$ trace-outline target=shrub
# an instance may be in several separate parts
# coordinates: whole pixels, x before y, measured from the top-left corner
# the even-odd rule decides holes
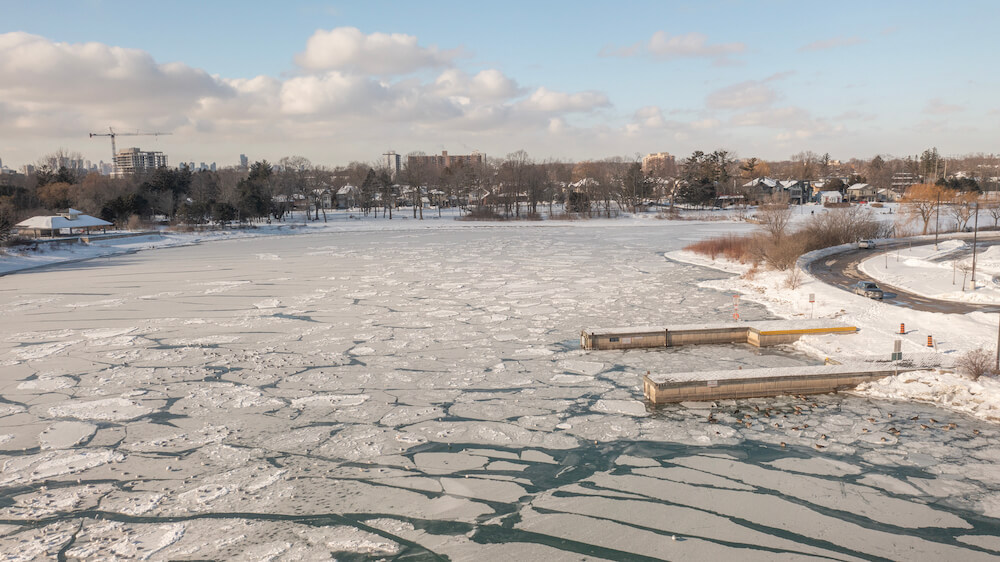
[[[757,237],[756,247],[761,259],[766,262],[769,267],[783,272],[794,267],[798,259],[807,249],[807,240],[801,236],[794,234],[775,238],[764,236]]]
[[[959,372],[969,376],[974,380],[978,380],[982,375],[996,375],[995,366],[995,357],[994,352],[981,348],[970,351],[959,357],[956,361],[956,367]]]
[[[551,220],[566,220],[570,221],[573,220],[577,220],[580,218],[578,214],[574,213],[566,212],[561,213],[552,214],[549,218]]]
[[[663,208],[661,207],[657,215],[657,219],[661,219],[672,220],[678,219],[680,215],[679,211],[673,207],[669,207]]]
[[[469,213],[459,218],[459,220],[467,221],[488,220],[504,220],[506,219],[491,208],[485,207],[477,207],[471,209]]]
[[[793,266],[788,269],[788,276],[786,277],[784,285],[786,288],[794,290],[800,287],[802,282],[801,271],[798,267]]]
[[[127,229],[131,231],[136,231],[144,229],[145,225],[143,220],[137,215],[131,215],[128,220],[127,225]]]
[[[685,247],[685,250],[708,256],[714,261],[720,255],[727,259],[744,263],[751,261],[753,238],[746,236],[729,235],[703,240]]]

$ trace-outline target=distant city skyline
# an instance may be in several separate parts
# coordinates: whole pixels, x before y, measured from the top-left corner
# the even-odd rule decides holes
[[[169,154],[172,162],[218,162],[220,166],[238,166],[243,153],[252,161],[298,155],[321,165],[384,161],[387,151],[468,154],[476,151],[498,157],[524,148],[535,159],[579,160],[669,152],[680,161],[695,150],[727,149],[742,157],[781,159],[808,150],[840,159],[914,155],[934,145],[945,155],[1000,151],[995,132],[1000,124],[1000,79],[993,70],[1000,42],[992,28],[1000,18],[1000,4],[989,2],[843,2],[835,4],[722,0],[692,3],[505,2],[468,8],[466,3],[398,4],[293,1],[274,5],[178,0],[151,21],[143,6],[118,1],[0,3],[0,159],[13,170],[60,149],[94,162],[110,160],[108,140],[87,135],[106,130],[168,132],[172,135],[141,140],[140,148]]]

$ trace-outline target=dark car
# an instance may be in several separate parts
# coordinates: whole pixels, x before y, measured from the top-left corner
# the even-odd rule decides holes
[[[874,299],[882,300],[884,295],[883,291],[876,283],[872,282],[861,281],[853,285],[853,293]]]

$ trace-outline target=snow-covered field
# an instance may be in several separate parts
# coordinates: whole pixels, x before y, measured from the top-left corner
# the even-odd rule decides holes
[[[971,288],[972,240],[949,240],[938,243],[937,248],[932,244],[881,252],[861,264],[860,269],[865,274],[886,284],[917,294],[935,299],[982,303],[1000,303],[1000,281],[996,280],[1000,272],[1000,246],[978,247],[976,259],[976,280],[975,289]],[[995,243],[994,237],[990,243]]]
[[[732,314],[731,286],[745,282],[706,267],[664,258],[695,239],[749,227],[741,224],[638,220],[500,225],[440,221],[430,228],[410,219],[390,227],[318,228],[308,235],[251,237],[76,262],[0,278],[4,310],[0,333],[0,547],[9,559],[76,558],[320,559],[334,557],[490,559],[794,559],[986,559],[1000,555],[999,425],[930,404],[848,395],[677,405],[648,410],[642,404],[641,373],[820,363],[812,354],[887,353],[893,312],[815,288],[818,314],[867,322],[858,335],[808,338],[799,351],[763,351],[743,346],[712,346],[628,352],[582,352],[578,332],[587,325],[683,324],[726,321]],[[747,320],[810,314],[794,291],[779,291],[786,302],[748,284],[740,313]],[[942,340],[938,355],[960,347],[958,336]],[[907,317],[919,331],[941,319]]]

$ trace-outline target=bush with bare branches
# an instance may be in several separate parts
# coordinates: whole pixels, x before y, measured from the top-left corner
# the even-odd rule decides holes
[[[685,250],[708,256],[713,260],[720,256],[733,261],[737,261],[741,263],[746,263],[750,257],[750,250],[754,242],[751,237],[734,235],[730,235],[732,234],[705,240],[686,246]]]
[[[892,228],[885,225],[875,218],[874,214],[869,208],[853,207],[832,210],[817,215],[802,228],[792,232],[788,231],[792,211],[779,204],[770,203],[757,213],[756,218],[761,228],[757,233],[749,236],[729,235],[705,240],[685,247],[685,249],[708,256],[715,261],[719,256],[742,263],[765,263],[771,268],[782,271],[794,268],[799,257],[805,252],[852,242],[861,239],[888,237]]]
[[[793,290],[797,289],[801,286],[802,282],[801,270],[797,267],[792,267],[788,269],[788,274],[783,285],[787,288]]]
[[[995,356],[991,350],[980,348],[970,351],[959,357],[956,361],[956,367],[959,372],[969,376],[974,380],[977,380],[984,375],[991,376],[997,375],[995,368]]]
[[[854,242],[860,239],[868,239],[883,238],[888,236],[890,228],[885,225],[875,218],[874,212],[867,208],[856,206],[848,208],[837,209],[817,215],[808,223],[801,232],[806,240],[806,246],[808,251]]]

